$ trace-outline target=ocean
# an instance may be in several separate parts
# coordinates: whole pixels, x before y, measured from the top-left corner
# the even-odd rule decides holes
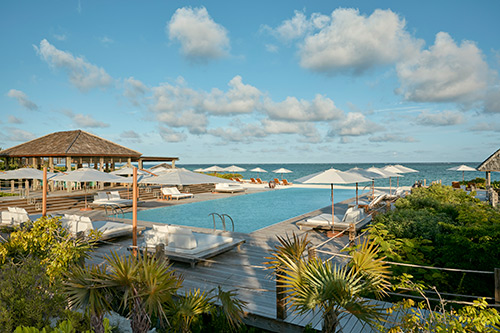
[[[282,167],[291,170],[293,173],[284,174],[282,177],[292,182],[301,177],[328,169],[333,168],[343,171],[356,167],[365,169],[373,166],[378,167],[382,167],[388,164],[374,163],[355,163],[321,164],[317,163],[313,164],[301,163],[267,164],[235,164],[238,166],[250,170],[259,167],[267,171],[267,173],[259,173],[247,171],[239,173],[246,179],[260,177],[263,181],[267,181],[277,178],[281,179],[281,174],[272,173],[272,171]],[[456,163],[399,163],[405,166],[419,171],[416,173],[410,173],[404,174],[399,179],[399,184],[403,186],[411,186],[417,181],[426,181],[428,185],[433,181],[440,181],[445,185],[451,185],[452,181],[462,181],[462,172],[452,171],[446,169],[463,164],[476,168],[482,162],[458,162]],[[176,166],[185,168],[189,170],[194,170],[200,168],[207,168],[214,164],[187,164],[177,163]],[[465,173],[465,180],[475,179],[477,177],[486,177],[484,172],[471,171]],[[389,179],[377,179],[375,182],[376,186],[389,186]],[[492,172],[492,181],[496,180],[500,180],[500,173]],[[223,168],[231,165],[230,164],[217,164]],[[397,180],[392,178],[392,186],[396,185]],[[153,165],[145,163],[144,167],[147,168]]]

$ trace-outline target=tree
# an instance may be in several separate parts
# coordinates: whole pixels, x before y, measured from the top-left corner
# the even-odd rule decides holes
[[[277,245],[266,265],[270,268],[277,270],[276,279],[284,287],[287,303],[291,305],[293,311],[301,314],[320,308],[323,313],[323,332],[334,332],[342,315],[349,313],[372,325],[384,315],[383,309],[370,303],[367,299],[362,298],[363,294],[373,293],[377,296],[384,295],[389,286],[387,280],[389,272],[387,268],[380,259],[376,259],[377,249],[374,245],[364,242],[357,251],[352,253],[352,258],[349,264],[341,267],[328,261],[324,262],[318,258],[307,258],[302,254],[309,244],[307,236],[301,239],[293,235],[292,239],[278,237],[281,245]]]

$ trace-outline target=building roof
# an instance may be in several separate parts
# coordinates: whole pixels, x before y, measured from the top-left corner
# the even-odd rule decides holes
[[[95,156],[128,157],[139,158],[142,154],[130,149],[81,130],[56,132],[4,150],[0,152],[0,156],[5,157],[55,157],[78,156]]]
[[[499,149],[491,155],[476,168],[479,171],[500,171],[500,149]]]

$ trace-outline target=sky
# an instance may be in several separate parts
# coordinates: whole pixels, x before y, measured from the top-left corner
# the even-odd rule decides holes
[[[500,147],[500,37],[500,1],[205,1],[66,1],[0,1],[0,132],[0,147],[5,149],[53,132],[81,129],[138,151],[147,156],[179,157],[181,163],[362,163],[483,161]]]

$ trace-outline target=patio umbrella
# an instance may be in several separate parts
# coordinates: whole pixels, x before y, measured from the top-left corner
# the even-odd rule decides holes
[[[227,171],[223,168],[216,165],[209,167],[203,170],[206,172],[212,172],[216,173],[219,172],[223,172]]]
[[[345,172],[353,173],[372,180],[372,199],[374,196],[374,187],[375,189],[374,183],[374,179],[386,178],[379,173],[372,172],[367,170],[356,167],[348,170]],[[356,205],[358,205],[358,182],[356,182]]]
[[[253,172],[262,173],[267,173],[267,171],[259,167],[258,167],[256,168],[255,168],[249,171]]]
[[[418,171],[404,166],[397,164],[399,165],[388,165],[383,167],[382,170],[389,171],[398,174],[402,174],[409,173],[418,172]],[[397,177],[397,186],[399,186],[399,177]]]
[[[111,172],[110,173],[110,174],[124,176],[132,176],[133,174],[133,167],[132,167],[127,166]],[[137,174],[140,175],[145,175],[149,174],[149,173],[140,169],[137,169]]]
[[[203,168],[199,168],[192,171],[196,172],[205,172],[205,169]]]
[[[400,170],[402,171],[396,173],[409,173],[418,172],[420,171],[410,168],[409,168],[399,164],[397,164],[392,167],[394,167]]]
[[[280,173],[281,175],[282,180],[283,178],[283,174],[286,173],[290,173],[294,172],[285,168],[281,168],[271,171],[275,173]]]
[[[231,172],[229,173],[245,172],[246,170],[246,169],[239,167],[235,165],[234,165],[224,168],[224,171]]]
[[[131,180],[123,177],[104,172],[99,171],[94,169],[86,168],[81,168],[76,170],[69,172],[65,174],[59,174],[50,178],[50,180],[61,181],[80,182],[84,182],[85,190],[86,192],[86,182],[93,182],[91,181],[114,183],[122,183],[131,182]],[[85,206],[87,210],[87,197],[85,194]]]
[[[177,168],[169,171],[165,172],[158,176],[145,178],[139,181],[139,183],[148,184],[175,185],[186,185],[201,184],[224,183],[234,183],[233,181],[226,179],[221,178],[198,173],[182,168]]]
[[[478,171],[474,168],[470,167],[466,165],[462,165],[454,167],[453,167],[446,170],[455,171],[462,171],[463,175],[463,182],[464,180],[464,172],[467,171]]]
[[[5,180],[27,179],[38,180],[42,180],[44,176],[44,171],[32,168],[21,168],[19,169],[11,170],[0,173],[0,179]],[[29,184],[27,180],[25,187],[26,192],[26,196],[28,196],[29,188],[28,190]],[[47,177],[51,177],[57,174],[51,172],[47,172]],[[14,184],[11,185],[14,186]]]
[[[341,171],[331,168],[331,169],[320,172],[306,176],[300,178],[295,181],[305,183],[327,184],[331,184],[332,213],[332,230],[334,223],[334,191],[333,184],[346,184],[358,182],[366,182],[371,180],[365,177],[355,174]]]
[[[43,179],[44,172],[41,170],[36,169],[32,168],[21,168],[19,169],[6,171],[0,174],[0,179],[8,180],[11,179]],[[47,172],[47,176],[49,177],[57,175],[55,173]]]
[[[393,192],[392,191],[392,185],[391,178],[394,177],[403,177],[403,176],[397,173],[381,169],[381,168],[372,167],[365,170],[380,174],[382,177],[379,178],[389,178],[390,184],[390,188],[389,193]]]

